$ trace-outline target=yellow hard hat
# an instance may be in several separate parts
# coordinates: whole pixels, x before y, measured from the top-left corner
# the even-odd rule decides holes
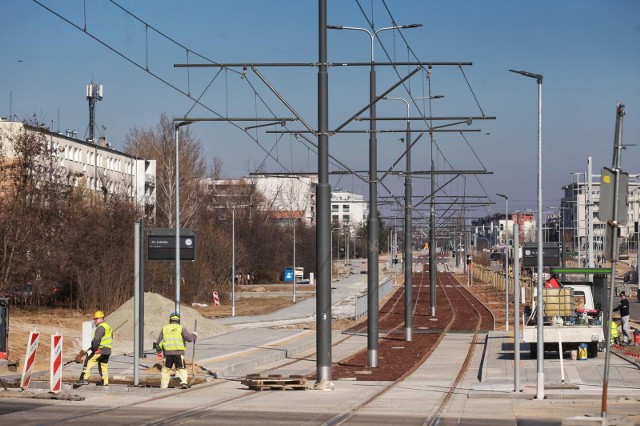
[[[103,318],[105,317],[104,312],[102,311],[96,311],[94,315],[94,319]]]

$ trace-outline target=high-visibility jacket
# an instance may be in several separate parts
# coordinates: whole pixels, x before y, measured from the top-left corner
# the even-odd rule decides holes
[[[102,349],[106,348],[111,349],[112,347],[112,340],[113,342],[112,333],[112,329],[106,322],[102,322],[96,327],[103,327],[104,329],[104,335],[103,335],[99,344],[99,348]]]
[[[611,328],[610,337],[613,341],[613,339],[617,339],[619,337],[618,328],[617,322],[613,321],[611,321]]]
[[[178,324],[170,324],[164,326],[162,330],[162,335],[163,339],[160,343],[160,348],[165,351],[182,351],[186,350],[186,346],[184,340],[182,336],[182,325]]]

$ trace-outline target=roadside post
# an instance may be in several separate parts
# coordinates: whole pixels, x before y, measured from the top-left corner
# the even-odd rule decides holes
[[[628,190],[628,174],[623,172],[620,167],[620,158],[622,147],[622,123],[625,112],[623,104],[616,104],[616,121],[614,141],[613,168],[602,168],[599,219],[607,224],[605,253],[611,262],[611,273],[609,279],[609,294],[605,320],[603,323],[606,349],[602,393],[601,417],[606,418],[608,384],[610,357],[610,340],[611,328],[609,327],[612,317],[613,291],[614,287],[616,263],[619,259],[619,240],[620,227],[626,225],[628,218],[627,205],[626,201]],[[621,191],[624,196],[620,197]]]

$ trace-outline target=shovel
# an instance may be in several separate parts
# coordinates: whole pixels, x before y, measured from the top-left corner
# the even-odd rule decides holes
[[[191,387],[195,381],[196,376],[195,371],[195,353],[196,343],[197,339],[193,342],[192,359],[192,380],[190,384],[189,383],[189,387]],[[197,330],[197,318],[194,323],[194,332],[198,331]]]

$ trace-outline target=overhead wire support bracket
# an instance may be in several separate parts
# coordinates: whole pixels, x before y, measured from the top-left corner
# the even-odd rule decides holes
[[[185,117],[175,117],[174,121],[204,122],[275,122],[279,123],[284,122],[293,122],[298,120],[297,118],[287,117],[220,117],[213,117],[195,118],[189,117],[183,116]]]
[[[333,134],[337,133],[356,118],[360,116],[364,112],[368,110],[379,101],[384,98],[396,88],[401,85],[420,70],[424,67],[419,66],[413,70],[399,81],[393,85],[383,93],[375,98],[372,102],[369,103],[350,118],[343,123],[334,130],[332,132]]]
[[[337,132],[331,132],[332,135],[338,134],[377,133],[375,134],[388,133],[406,133],[406,129],[392,130],[377,130],[373,131],[366,129],[368,130],[341,130]],[[421,132],[428,133],[426,132],[441,133],[448,133],[455,132],[453,133],[466,132],[481,132],[481,129],[412,129],[412,132]],[[271,131],[267,131],[266,133],[282,133],[286,134],[290,133],[295,134],[314,133],[309,131],[293,130],[275,130]],[[447,126],[462,124],[464,123],[454,123],[446,125]]]
[[[380,121],[412,121],[416,120],[423,121],[434,121],[457,120],[463,120],[463,122],[467,122],[471,120],[494,120],[497,118],[494,116],[489,117],[485,116],[476,117],[478,116],[453,116],[449,117],[445,116],[439,117],[377,117],[373,119],[369,117],[356,117],[355,121],[369,121],[373,120]],[[415,129],[410,131],[416,131]]]
[[[289,104],[278,92],[258,71],[255,66],[251,66],[251,69],[260,79],[272,92],[286,107],[292,113],[296,116],[296,117],[312,134],[317,135],[317,132],[313,130],[313,128],[308,124],[306,122]]]
[[[245,63],[213,63],[191,64],[180,63],[174,64],[174,68],[228,68],[251,67],[317,67],[321,65],[325,65],[329,67],[336,67],[363,66],[370,67],[372,62],[333,62],[324,64],[316,63],[296,63],[292,62],[272,63]],[[472,66],[473,62],[427,62],[399,61],[397,62],[375,62],[375,66],[415,66],[419,67],[432,66]]]

